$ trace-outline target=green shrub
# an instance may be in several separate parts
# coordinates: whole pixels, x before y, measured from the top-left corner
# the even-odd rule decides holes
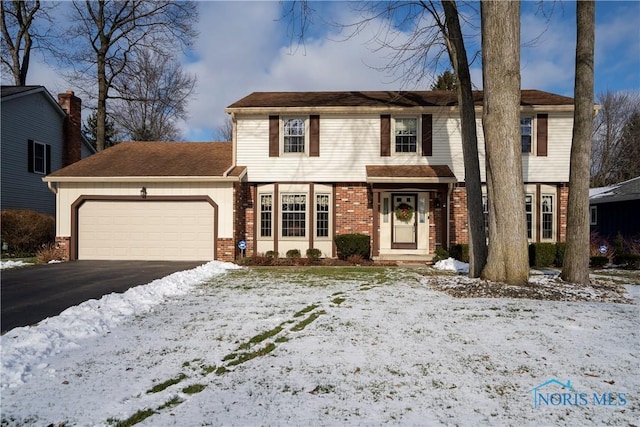
[[[301,255],[300,250],[296,249],[291,249],[286,252],[286,258],[292,260],[296,260],[301,258]]]
[[[562,267],[564,258],[564,255],[566,247],[566,243],[562,242],[558,242],[557,244],[556,242],[556,253],[555,257],[554,264],[557,267]]]
[[[311,261],[317,261],[321,258],[322,254],[321,250],[314,248],[308,248],[306,252],[306,257]]]
[[[462,262],[469,263],[469,244],[454,244],[449,249],[449,256],[457,260]]]
[[[605,256],[592,256],[590,259],[590,267],[595,268],[601,268],[607,265],[608,261],[609,263],[609,258]]]
[[[435,251],[435,255],[433,259],[433,262],[437,262],[441,260],[445,260],[449,258],[449,252],[445,249],[441,247],[437,247]]]
[[[265,253],[265,257],[267,258],[274,259],[274,258],[276,259],[279,257],[279,253],[276,251],[270,250]]]
[[[55,219],[51,216],[28,210],[2,210],[0,224],[2,242],[7,244],[9,253],[17,257],[32,256],[45,245],[53,243],[55,239]]]
[[[529,246],[529,258],[530,266],[543,267],[548,267],[552,265],[556,259],[556,255],[557,249],[555,243],[531,243]]]
[[[337,249],[338,257],[343,260],[347,259],[352,255],[359,255],[364,259],[368,259],[370,254],[370,236],[362,234],[344,234],[335,236],[335,242]]]
[[[640,255],[636,254],[619,254],[614,257],[614,264],[626,269],[640,269]]]

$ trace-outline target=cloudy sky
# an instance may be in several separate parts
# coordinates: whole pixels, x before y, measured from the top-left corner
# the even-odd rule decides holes
[[[197,25],[200,35],[189,55],[182,58],[185,71],[197,75],[198,85],[189,106],[189,120],[182,124],[186,141],[206,141],[216,139],[218,129],[225,121],[225,107],[254,91],[372,90],[429,89],[432,82],[429,78],[417,83],[403,83],[394,76],[379,70],[388,63],[388,56],[371,41],[381,22],[374,21],[361,32],[353,37],[326,22],[350,23],[358,20],[357,12],[348,3],[337,1],[313,3],[313,21],[302,46],[290,34],[291,19],[283,18],[285,5],[278,1],[204,1],[198,3],[200,18]],[[539,2],[525,2],[522,7],[522,88],[539,89],[569,96],[573,95],[575,40],[575,2],[546,2],[543,10],[539,10]],[[596,92],[640,89],[640,1],[598,1],[596,8]],[[55,77],[55,73],[36,56],[26,83],[45,85],[54,95],[73,86]],[[468,27],[465,31],[473,36],[466,43],[470,55],[478,48],[479,32]],[[476,86],[481,89],[481,64],[477,62],[472,65],[472,77]],[[395,40],[402,41],[407,35],[400,32]]]

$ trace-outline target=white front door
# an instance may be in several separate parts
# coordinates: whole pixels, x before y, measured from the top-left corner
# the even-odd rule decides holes
[[[416,204],[417,194],[392,194],[393,205],[392,222],[392,243],[391,247],[394,249],[417,249],[417,237]]]

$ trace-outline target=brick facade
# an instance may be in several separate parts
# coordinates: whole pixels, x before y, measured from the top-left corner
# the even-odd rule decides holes
[[[55,246],[57,251],[60,256],[62,261],[70,261],[70,237],[66,236],[55,236]]]
[[[335,235],[357,233],[372,236],[373,232],[373,195],[369,186],[365,183],[349,183],[345,184],[335,184]]]
[[[236,258],[236,251],[237,247],[233,238],[218,238],[216,244],[217,256],[217,260],[224,261],[234,261]]]

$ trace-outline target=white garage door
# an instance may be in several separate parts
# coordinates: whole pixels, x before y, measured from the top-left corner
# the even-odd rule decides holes
[[[203,201],[87,201],[80,208],[78,214],[78,260],[212,260],[214,255],[214,207]]]

